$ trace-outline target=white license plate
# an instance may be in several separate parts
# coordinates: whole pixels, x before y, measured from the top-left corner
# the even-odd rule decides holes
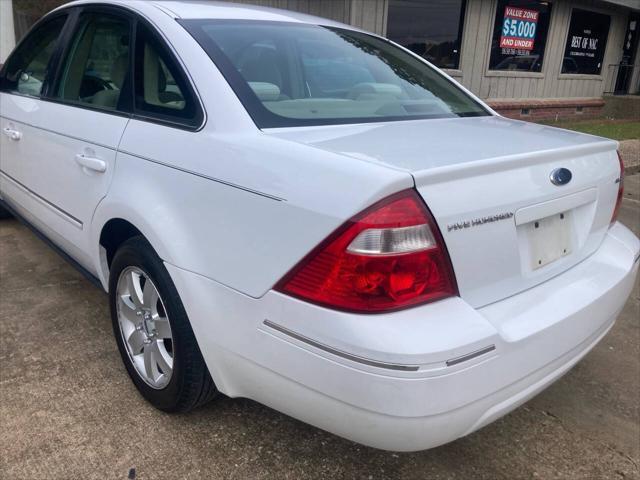
[[[572,249],[572,229],[571,212],[569,211],[544,218],[528,223],[522,226],[527,230],[527,235],[529,242],[530,251],[531,269],[534,270],[549,264],[571,253]]]

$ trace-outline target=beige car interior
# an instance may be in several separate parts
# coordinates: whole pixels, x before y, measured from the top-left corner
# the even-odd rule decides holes
[[[129,70],[130,56],[128,25],[121,21],[90,21],[86,23],[78,41],[73,48],[58,92],[60,98],[112,110],[117,108],[123,86]],[[144,45],[143,72],[143,90],[144,102],[149,105],[180,110],[184,109],[186,104],[183,95],[166,65],[155,49],[148,43]]]
[[[72,51],[63,79],[60,85],[59,97],[64,99],[83,103],[87,103],[113,110],[117,107],[120,94],[129,67],[129,36],[127,32],[129,26],[123,22],[112,22],[106,23],[95,21],[89,21]],[[118,51],[111,51],[104,45],[99,44],[100,40],[105,41],[107,36],[114,36],[118,38],[119,47]],[[95,64],[102,64],[103,68],[99,71],[95,71],[89,76],[87,72],[92,70]],[[94,82],[91,95],[87,96],[85,90]],[[109,59],[104,59],[105,54],[113,59],[109,69]],[[108,79],[103,72],[108,68]]]
[[[112,90],[103,90],[99,91],[92,97],[91,102],[92,104],[111,109],[115,109],[117,106],[121,90],[128,70],[129,62],[129,57],[128,52],[119,56],[113,64],[111,71],[111,82],[115,88]]]
[[[165,64],[155,50],[149,44],[145,44],[144,52],[143,75],[144,100],[146,104],[179,110],[184,109],[186,103],[179,89]],[[172,85],[174,89],[171,92]]]

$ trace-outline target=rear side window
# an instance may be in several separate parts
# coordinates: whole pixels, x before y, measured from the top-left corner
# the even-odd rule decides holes
[[[68,16],[61,15],[39,26],[27,36],[10,58],[5,68],[5,75],[2,81],[2,90],[15,92],[26,95],[39,96],[48,72],[48,66],[51,58],[57,47],[58,39]]]
[[[129,71],[130,61],[130,22],[122,17],[99,13],[90,13],[80,16],[79,25],[71,42],[54,98],[103,109],[114,110],[118,108]]]
[[[191,127],[198,127],[202,120],[202,114],[197,104],[195,96],[190,88],[182,71],[174,60],[165,44],[143,24],[139,23],[137,27],[135,69],[135,113],[141,116],[165,122],[180,124]]]

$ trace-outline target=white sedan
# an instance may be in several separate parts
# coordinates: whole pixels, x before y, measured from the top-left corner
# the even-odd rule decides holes
[[[336,434],[377,448],[406,451],[429,448],[471,433],[517,407],[567,372],[608,332],[629,295],[638,270],[640,241],[615,219],[622,199],[622,168],[615,141],[503,118],[441,71],[386,39],[328,20],[258,7],[164,1],[90,1],[70,3],[44,17],[14,50],[0,74],[1,136],[0,195],[3,207],[31,225],[109,294],[115,338],[127,371],[141,394],[154,406],[168,412],[185,412],[222,393],[232,397],[247,397]]]

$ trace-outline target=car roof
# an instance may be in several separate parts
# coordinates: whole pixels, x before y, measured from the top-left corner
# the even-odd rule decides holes
[[[223,1],[176,0],[154,0],[134,2],[121,0],[78,0],[62,6],[61,8],[85,4],[97,4],[118,5],[149,13],[150,9],[158,11],[177,19],[220,19],[253,20],[300,23],[340,27],[354,30],[358,29],[329,19],[296,12],[255,5],[234,3]]]

